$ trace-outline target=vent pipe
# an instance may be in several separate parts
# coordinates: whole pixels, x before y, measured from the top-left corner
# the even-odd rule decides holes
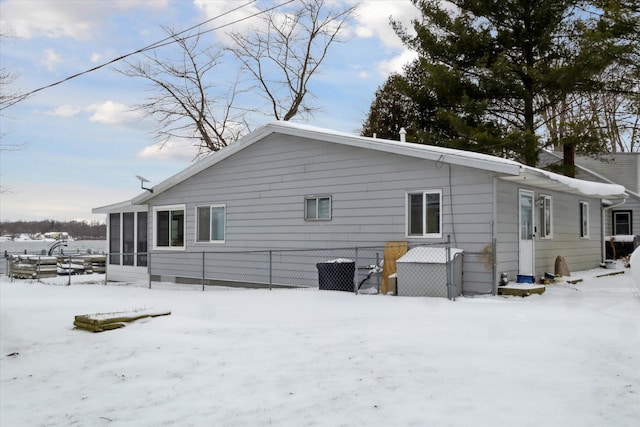
[[[399,135],[400,133],[400,141],[402,142],[406,142],[406,133],[407,133],[404,127],[403,126],[400,130]]]

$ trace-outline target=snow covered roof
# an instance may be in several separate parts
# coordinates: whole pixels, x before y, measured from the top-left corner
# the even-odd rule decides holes
[[[610,179],[600,174],[593,170],[579,164],[575,164],[575,168],[592,177],[602,183],[619,185]],[[562,162],[563,157],[559,155],[552,151],[547,150],[543,150],[543,153],[550,158],[555,159],[556,162]],[[630,190],[625,187],[625,191],[626,195],[633,198],[640,199],[640,194]],[[618,154],[640,154],[640,153],[615,153]]]
[[[505,176],[500,178],[505,180],[522,183],[524,185],[529,185],[557,191],[580,195],[602,198],[624,198],[628,196],[625,187],[621,185],[582,180],[569,177],[548,171],[527,166],[521,165],[522,171],[518,176]]]
[[[216,164],[272,134],[279,134],[317,140],[434,161],[491,171],[513,180],[525,182],[530,185],[589,196],[614,198],[627,196],[622,186],[608,184],[588,183],[526,166],[514,161],[484,154],[434,146],[366,137],[305,125],[282,121],[268,123],[225,148],[210,155],[153,187],[153,193],[145,192],[131,200],[132,205],[140,204]]]

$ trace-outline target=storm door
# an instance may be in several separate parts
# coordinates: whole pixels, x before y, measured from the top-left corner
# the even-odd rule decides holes
[[[519,193],[519,274],[534,276],[534,239],[535,235],[534,222],[534,193],[526,190],[520,190]]]

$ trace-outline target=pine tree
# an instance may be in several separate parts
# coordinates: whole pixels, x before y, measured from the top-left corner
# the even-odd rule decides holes
[[[638,1],[519,0],[412,0],[423,16],[414,22],[415,35],[394,21],[394,28],[405,44],[418,52],[419,59],[405,69],[401,79],[395,79],[394,87],[412,102],[418,112],[407,118],[415,122],[402,126],[414,128],[417,142],[431,143],[508,156],[530,165],[536,165],[538,152],[545,144],[562,143],[546,136],[546,121],[556,119],[547,113],[562,105],[570,94],[584,94],[608,90],[598,78],[612,65],[630,59],[634,48],[633,35],[638,33]],[[567,142],[575,140],[575,135],[566,132]]]

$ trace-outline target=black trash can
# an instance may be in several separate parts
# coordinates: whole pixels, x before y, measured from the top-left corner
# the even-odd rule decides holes
[[[316,266],[318,270],[319,282],[319,290],[328,290],[354,292],[354,284],[355,262],[351,261],[337,261],[331,262],[317,263]]]

